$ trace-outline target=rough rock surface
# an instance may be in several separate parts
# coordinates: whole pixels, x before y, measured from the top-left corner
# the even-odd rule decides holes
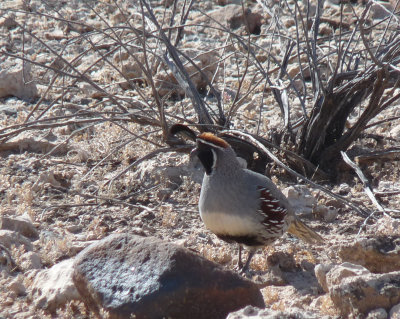
[[[393,272],[385,274],[374,274],[359,276],[355,276],[346,278],[338,285],[334,285],[330,290],[330,295],[333,302],[342,315],[347,317],[351,314],[367,314],[368,312],[377,308],[383,308],[387,311],[400,302],[400,272]]]
[[[385,18],[391,15],[393,11],[393,8],[390,2],[382,1],[375,1],[371,6],[372,18],[375,19],[380,20]]]
[[[32,80],[31,69],[29,64],[24,64],[20,61],[15,61],[10,63],[10,61],[7,61],[0,64],[0,97],[14,96],[23,99],[34,99],[37,95],[37,89],[36,85]]]
[[[324,291],[328,292],[334,285],[339,285],[345,278],[355,276],[369,275],[371,273],[367,269],[359,265],[353,264],[347,262],[339,265],[318,265],[316,271],[316,275],[321,286],[323,287]],[[329,270],[324,274],[324,270]]]
[[[253,11],[248,9],[243,12],[242,6],[238,4],[228,4],[228,5],[218,8],[209,14],[210,19],[207,17],[202,16],[197,19],[195,23],[206,23],[216,27],[222,27],[218,24],[221,24],[230,29],[234,30],[243,27],[247,29],[250,33],[255,34],[259,34],[263,19],[263,15],[258,12],[256,8],[253,8]]]
[[[8,151],[17,152],[30,151],[28,152],[46,153],[52,151],[52,154],[59,155],[65,155],[68,150],[68,146],[64,144],[57,143],[57,138],[52,134],[44,134],[40,135],[36,134],[33,134],[29,132],[25,132],[25,133],[11,139],[4,143],[0,144],[0,152]]]
[[[56,315],[36,306],[30,293],[32,282],[41,270],[73,257],[90,244],[111,234],[137,231],[142,235],[177,243],[231,271],[237,266],[237,248],[220,240],[204,226],[197,210],[202,172],[186,167],[190,154],[168,151],[174,144],[165,143],[167,126],[178,122],[191,123],[193,129],[201,129],[197,108],[189,96],[169,93],[184,92],[166,77],[166,95],[157,99],[157,91],[163,88],[160,75],[172,76],[171,69],[159,59],[165,54],[172,57],[160,39],[160,34],[149,19],[143,17],[137,1],[82,1],[2,0],[0,22],[0,73],[9,75],[16,70],[17,82],[6,83],[8,96],[0,98],[0,216],[29,215],[41,239],[33,241],[20,232],[0,229],[0,318],[31,319],[51,319]],[[323,84],[332,79],[337,65],[346,78],[332,84],[346,87],[355,74],[340,67],[361,72],[374,63],[366,52],[366,43],[376,53],[377,43],[388,54],[398,55],[396,44],[400,36],[398,14],[381,21],[374,20],[382,3],[375,1],[365,15],[365,33],[367,42],[360,40],[360,18],[366,10],[366,1],[325,0],[321,13],[318,31],[312,25],[317,1],[218,0],[208,1],[163,0],[150,1],[155,17],[189,72],[218,131],[229,122],[229,127],[260,136],[283,149],[270,148],[285,164],[303,174],[308,165],[284,150],[299,150],[288,134],[285,115],[273,94],[279,93],[290,111],[287,115],[294,134],[304,131],[304,121],[313,111],[315,86],[303,36],[318,37],[317,62]],[[314,274],[315,265],[336,265],[346,262],[360,264],[371,271],[395,266],[395,249],[383,250],[369,262],[370,251],[353,245],[361,236],[399,238],[400,232],[399,206],[400,172],[398,145],[400,140],[400,109],[398,100],[388,106],[369,123],[361,137],[346,151],[364,173],[387,214],[375,214],[367,220],[341,201],[308,186],[300,192],[313,197],[304,198],[304,221],[326,239],[322,245],[309,245],[287,235],[257,252],[252,260],[251,279],[264,286],[261,290],[267,308],[292,313],[292,308],[335,319],[343,317],[332,301],[327,286],[324,294]],[[333,184],[317,172],[309,177],[371,212],[376,210],[353,170],[341,166]],[[263,154],[250,153],[249,168],[270,176],[279,189],[304,183],[293,177]],[[57,318],[94,318],[95,314],[84,307],[82,301],[76,299],[55,310]],[[369,104],[369,97],[352,111],[346,121],[346,130],[353,128]],[[389,316],[394,308],[382,308],[373,301],[367,316],[377,319]],[[12,92],[14,84],[23,91],[35,84],[39,99],[22,99],[17,91]],[[183,55],[188,55],[211,82],[216,92],[212,91]],[[400,89],[386,88],[383,99],[396,97]],[[341,247],[353,247],[344,259],[340,258]],[[347,54],[339,56],[336,47],[348,47]],[[20,57],[31,61],[25,63],[25,80]],[[353,260],[353,251],[361,257],[360,262]],[[389,0],[393,8],[399,5],[396,0]],[[342,279],[339,286],[357,275]],[[295,79],[293,84],[282,67]],[[391,65],[400,66],[395,57]],[[297,25],[300,38],[296,40]]]
[[[329,292],[329,289],[327,284],[326,277],[327,273],[335,266],[332,264],[318,264],[315,268],[315,275],[319,283],[325,292]]]
[[[394,236],[381,236],[383,237],[362,238],[350,244],[344,245],[339,248],[339,255],[342,260],[362,265],[374,273],[382,273],[396,271],[400,271],[400,237]]]
[[[391,309],[389,314],[391,319],[400,319],[400,304],[395,305],[392,309]]]
[[[38,272],[34,277],[35,278],[31,287],[30,288],[30,298],[35,302],[36,307],[45,309],[51,312],[53,312],[59,307],[66,304],[68,301],[79,299],[80,297],[76,288],[72,281],[73,265],[74,259],[68,259],[55,265],[49,269]]]
[[[299,309],[293,308],[289,311],[279,311],[267,309],[262,309],[251,306],[247,306],[247,307],[235,312],[228,315],[227,319],[257,318],[258,319],[294,319],[292,318],[301,319],[322,319],[329,318],[328,316],[324,316],[321,318],[321,316],[317,314]]]
[[[37,239],[39,237],[38,232],[34,226],[31,220],[28,215],[25,215],[21,216],[12,217],[8,216],[1,216],[0,219],[0,229],[5,229],[9,230],[16,231],[25,236],[26,237],[33,239]]]
[[[189,49],[183,51],[187,56],[194,61],[197,67],[196,67],[189,63],[186,63],[185,66],[186,71],[190,77],[197,90],[202,91],[207,87],[207,82],[211,81],[216,71],[218,62],[218,56],[212,51],[208,50],[203,53]],[[168,72],[167,74],[163,73],[157,74],[155,83],[156,82],[160,96],[164,96],[167,94],[174,93],[182,96],[186,93],[178,84],[178,82],[172,73]],[[202,74],[198,73],[201,68]]]
[[[382,308],[377,308],[379,309],[375,309],[369,312],[366,318],[367,319],[386,319],[388,318],[388,314],[386,310]]]
[[[14,295],[21,296],[22,296],[26,294],[26,289],[21,279],[22,278],[16,277],[11,283],[7,285],[7,289],[12,292],[16,294]]]
[[[184,248],[156,239],[124,234],[110,236],[88,247],[77,256],[73,278],[75,285],[88,306],[96,311],[100,306],[105,308],[114,318],[125,318],[133,314],[138,318],[159,318],[163,317],[182,318],[187,318],[189,313],[191,318],[225,318],[227,314],[248,305],[263,307],[264,302],[257,285],[241,277],[237,274],[225,270],[220,266],[196,255]]]
[[[35,252],[31,251],[24,253],[19,259],[19,261],[18,265],[21,269],[26,271],[28,270],[39,269],[43,267],[42,262],[39,254]]]
[[[33,248],[32,243],[24,236],[17,232],[9,230],[0,230],[0,244],[10,249],[13,245],[17,247],[21,246],[22,245],[26,251],[31,251]]]

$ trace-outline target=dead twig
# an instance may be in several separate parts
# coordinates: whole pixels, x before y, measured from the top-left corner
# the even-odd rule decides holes
[[[398,148],[392,148],[394,149],[389,149],[382,151],[376,151],[365,154],[359,155],[355,157],[355,161],[358,163],[365,163],[367,162],[381,160],[379,161],[386,160],[394,160],[396,159],[400,160],[400,149]]]
[[[395,190],[397,191],[374,191],[375,196],[380,197],[386,197],[398,195],[400,194],[400,190]]]
[[[208,125],[213,124],[213,122],[209,114],[204,106],[204,103],[191,80],[189,75],[184,67],[175,47],[174,47],[161,27],[150,6],[145,0],[141,0],[141,4],[145,7],[147,12],[146,17],[154,24],[158,31],[160,39],[166,47],[166,52],[160,57],[163,61],[169,68],[174,75],[176,79],[185,92],[192,100],[193,106],[196,111],[198,115],[200,124]],[[145,14],[143,14],[143,18],[145,18]]]
[[[357,166],[357,164],[350,159],[346,153],[342,151],[341,154],[344,161],[351,167],[352,167],[360,179],[364,186],[364,190],[367,195],[371,200],[374,205],[378,208],[378,210],[385,214],[385,210],[377,200],[374,195],[370,183],[363,173],[361,169]]]
[[[341,154],[343,159],[349,166],[353,168],[363,184],[365,192],[375,206],[378,208],[379,212],[387,216],[389,216],[386,212],[382,205],[378,202],[373,192],[369,182],[367,178],[365,176],[362,171],[357,165],[357,164],[352,161],[351,160],[346,153],[342,151]],[[364,228],[370,218],[371,219],[374,215],[374,210],[364,221],[359,230],[358,235],[360,234],[363,228]]]

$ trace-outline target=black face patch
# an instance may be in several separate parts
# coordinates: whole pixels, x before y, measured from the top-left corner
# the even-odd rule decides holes
[[[197,155],[204,168],[207,175],[209,175],[212,173],[212,169],[214,160],[213,156],[214,157],[213,153],[211,149],[207,148],[208,149],[199,149],[197,153]]]
[[[260,237],[252,235],[244,235],[240,236],[228,235],[218,235],[217,233],[217,237],[229,243],[235,242],[247,246],[261,246],[265,245],[265,242]]]

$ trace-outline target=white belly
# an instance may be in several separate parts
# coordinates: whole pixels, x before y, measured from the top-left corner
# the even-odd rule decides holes
[[[262,226],[260,223],[255,220],[248,218],[242,218],[237,215],[218,213],[207,213],[201,212],[200,215],[202,220],[208,229],[210,229],[214,233],[220,235],[224,234],[234,236],[244,236],[250,234],[257,233],[258,228]]]

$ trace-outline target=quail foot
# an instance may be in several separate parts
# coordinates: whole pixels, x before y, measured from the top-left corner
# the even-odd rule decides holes
[[[243,168],[237,159],[234,151],[226,141],[210,133],[201,133],[196,140],[196,148],[192,151],[192,155],[197,155],[205,171],[199,201],[200,216],[206,227],[221,239],[228,242],[235,242],[239,244],[239,256],[238,265],[242,272],[247,272],[252,258],[257,249],[271,244],[286,231],[309,243],[322,242],[322,237],[299,220],[287,199],[271,180],[267,177],[258,173]],[[247,261],[243,265],[241,259],[242,245],[249,250]]]

